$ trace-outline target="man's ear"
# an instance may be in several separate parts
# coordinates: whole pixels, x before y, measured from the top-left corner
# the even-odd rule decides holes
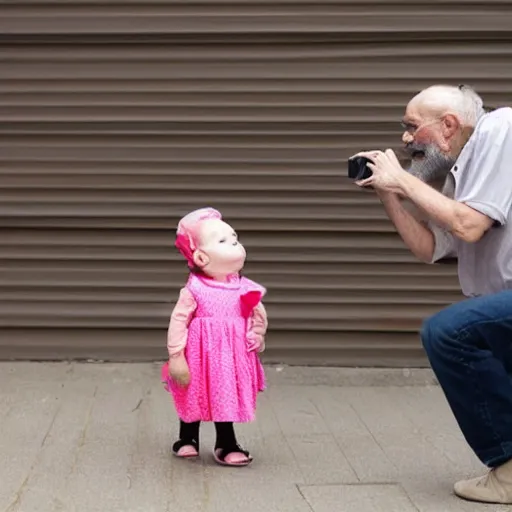
[[[456,115],[448,113],[442,119],[442,128],[443,137],[448,140],[453,138],[454,135],[460,130],[461,126],[460,121]]]
[[[196,266],[201,269],[208,265],[209,261],[210,261],[208,256],[207,255],[204,251],[198,249],[194,252],[193,257],[193,261]]]

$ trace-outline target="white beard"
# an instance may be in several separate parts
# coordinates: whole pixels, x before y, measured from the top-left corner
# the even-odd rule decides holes
[[[425,157],[421,160],[413,160],[408,171],[446,196],[450,198],[454,198],[455,185],[455,181],[450,171],[456,161],[441,153],[438,149],[431,145],[420,148],[425,152]],[[417,207],[410,200],[406,199],[401,202],[406,210],[414,216],[418,221],[426,223],[429,217]]]
[[[412,174],[427,183],[440,182],[444,182],[449,172],[457,160],[444,154],[433,144],[423,146],[414,148],[424,152],[424,157],[421,159],[413,160],[408,170]]]

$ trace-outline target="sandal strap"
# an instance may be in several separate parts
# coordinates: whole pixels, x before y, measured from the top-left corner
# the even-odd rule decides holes
[[[218,458],[222,461],[224,462],[226,457],[230,454],[233,453],[240,453],[247,457],[248,458],[250,458],[250,453],[246,450],[242,449],[238,444],[236,445],[225,448],[219,447],[216,449],[219,450]]]

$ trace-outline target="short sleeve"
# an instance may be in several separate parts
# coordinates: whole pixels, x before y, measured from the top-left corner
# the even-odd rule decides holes
[[[476,137],[469,162],[460,172],[457,181],[455,199],[486,215],[501,225],[505,225],[512,203],[512,112],[509,108],[502,111],[497,111],[485,117],[475,131],[474,136]]]
[[[429,222],[428,227],[434,235],[434,252],[432,257],[431,264],[447,258],[455,258],[457,255],[457,242],[455,238],[452,234],[431,222]]]
[[[266,289],[262,286],[255,282],[245,277],[242,277],[241,282],[241,306],[242,314],[246,319],[250,316],[254,308],[260,303],[262,299],[266,294]]]
[[[245,293],[250,292],[259,292],[262,298],[266,295],[267,291],[265,287],[248,278],[244,276],[242,276],[241,280],[241,284],[242,288]]]

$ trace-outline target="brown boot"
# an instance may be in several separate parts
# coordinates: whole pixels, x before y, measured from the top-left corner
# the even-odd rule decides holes
[[[512,504],[512,459],[504,464],[491,470],[484,476],[468,480],[457,482],[454,487],[455,494],[461,498],[471,501],[496,504]]]

